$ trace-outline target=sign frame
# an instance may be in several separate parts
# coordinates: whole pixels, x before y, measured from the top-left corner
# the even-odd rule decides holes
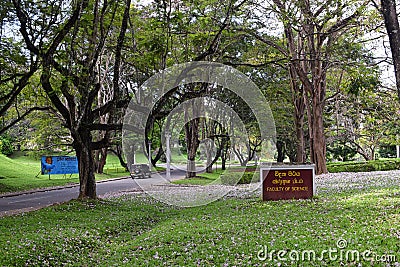
[[[260,171],[261,193],[261,197],[263,201],[274,200],[279,200],[302,199],[307,199],[316,196],[315,173],[315,164],[301,165],[287,164],[289,165],[273,165],[266,167],[260,167]],[[270,172],[279,171],[295,171],[297,170],[302,171],[307,170],[311,170],[311,183],[308,183],[312,188],[311,196],[289,197],[290,194],[287,195],[283,194],[277,194],[273,192],[266,192],[265,188],[265,184]],[[307,190],[308,194],[311,190]],[[300,175],[299,179],[300,178],[302,179]]]
[[[53,156],[43,155],[41,158],[41,174],[44,175],[48,174],[50,178],[51,173],[52,174],[70,174],[79,173],[79,164],[76,156]]]

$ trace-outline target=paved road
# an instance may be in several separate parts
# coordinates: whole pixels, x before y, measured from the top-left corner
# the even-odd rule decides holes
[[[79,186],[77,185],[53,190],[40,190],[28,193],[23,193],[12,196],[6,196],[0,197],[0,217],[6,215],[21,213],[22,212],[34,210],[51,205],[68,201],[77,197],[79,193]],[[100,198],[113,193],[135,191],[141,191],[141,187],[150,186],[156,184],[160,184],[168,182],[164,179],[160,179],[159,175],[153,175],[153,177],[148,179],[140,179],[140,187],[135,181],[129,177],[122,178],[122,179],[107,181],[101,181],[97,183],[97,193]],[[182,170],[171,170],[171,180],[183,178],[186,173]]]

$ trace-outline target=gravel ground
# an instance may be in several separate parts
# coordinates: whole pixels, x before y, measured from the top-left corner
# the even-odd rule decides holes
[[[367,190],[373,188],[383,188],[400,185],[400,170],[395,170],[391,171],[384,171],[366,172],[352,173],[348,172],[338,173],[333,173],[316,176],[316,180],[317,194],[322,193],[339,192],[361,190]]]
[[[165,185],[156,185],[144,188],[142,192],[120,192],[105,196],[108,197],[118,197],[131,195],[146,194],[160,201],[171,205],[183,207],[188,207],[204,205],[222,198],[227,198],[231,197],[240,198],[248,198],[255,197],[260,194],[260,189],[258,188],[258,184],[233,186],[219,185],[209,185],[205,186],[187,185],[163,184]]]
[[[243,185],[232,186],[220,185],[197,186],[193,185],[185,185],[166,184],[162,185],[157,185],[145,188],[139,192],[121,192],[106,196],[109,197],[117,197],[141,194],[145,193],[162,202],[172,205],[186,207],[204,205],[216,200],[223,198],[256,198],[261,196],[261,189],[259,184]],[[358,173],[334,173],[318,175],[315,181],[317,190],[317,194],[324,194],[337,193],[349,191],[355,191],[366,190],[374,188],[383,188],[400,185],[400,169],[393,171],[362,172]]]

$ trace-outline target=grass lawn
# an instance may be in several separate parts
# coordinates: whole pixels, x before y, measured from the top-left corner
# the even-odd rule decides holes
[[[40,175],[40,160],[25,156],[22,152],[18,152],[11,158],[5,156],[0,154],[0,193],[12,192],[47,187],[64,185],[72,183],[79,183],[79,178],[78,174],[68,175],[51,175],[50,181],[48,175]],[[119,166],[118,168],[118,161],[117,156],[109,155],[107,159],[107,163],[105,167],[105,174],[96,175],[96,180],[101,180],[129,175]]]
[[[91,202],[81,202],[73,201],[63,205],[49,207],[42,210],[16,216],[0,218],[0,266],[22,266],[26,265],[57,266],[65,265],[88,266],[362,266],[399,266],[400,256],[400,196],[399,177],[388,175],[363,179],[318,178],[317,182],[319,195],[314,200],[302,200],[263,202],[257,197],[244,199],[226,198],[204,206],[188,208],[178,208],[157,202],[145,195],[137,194]],[[311,250],[316,254],[314,261]],[[378,262],[383,259],[391,262]]]
[[[212,183],[213,184],[222,184],[220,177],[225,171],[218,169],[219,170],[212,172],[214,173],[201,173],[196,176],[197,177],[191,178],[185,178],[180,180],[176,180],[172,182],[173,184],[188,185],[208,185]],[[236,169],[241,171],[242,172],[244,171],[244,167],[236,166],[234,166],[230,168],[229,167],[227,171],[233,171]],[[256,168],[256,166],[250,166],[246,167],[247,171],[254,171]]]
[[[201,173],[196,176],[197,177],[191,178],[187,178],[179,180],[176,180],[172,182],[173,184],[188,185],[207,185],[211,183],[216,184],[220,184],[220,182],[216,181],[224,171],[220,170],[215,171],[212,173]]]

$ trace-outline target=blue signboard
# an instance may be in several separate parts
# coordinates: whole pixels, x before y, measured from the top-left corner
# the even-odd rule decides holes
[[[77,157],[65,156],[42,156],[41,161],[41,171],[42,175],[47,174],[68,174],[79,173]]]

